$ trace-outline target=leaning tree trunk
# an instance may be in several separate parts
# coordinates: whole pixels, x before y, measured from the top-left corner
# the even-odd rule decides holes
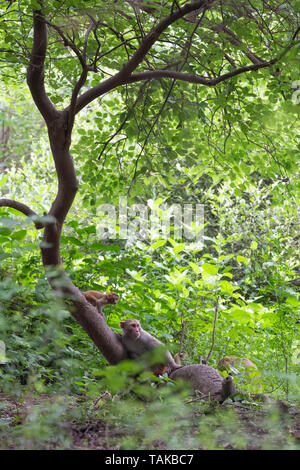
[[[60,240],[63,224],[69,210],[74,200],[77,191],[78,185],[72,158],[69,150],[70,146],[70,139],[69,134],[66,130],[69,124],[68,113],[61,113],[61,114],[49,124],[47,123],[50,144],[58,177],[58,192],[55,200],[53,203],[48,215],[53,218],[54,222],[50,222],[45,225],[43,241],[41,248],[43,264],[46,270],[47,276],[52,288],[59,291],[72,302],[71,313],[83,328],[110,364],[116,364],[125,357],[125,352],[118,335],[111,330],[105,321],[104,316],[99,315],[98,311],[88,302],[77,287],[73,285],[70,279],[64,271],[60,253]]]

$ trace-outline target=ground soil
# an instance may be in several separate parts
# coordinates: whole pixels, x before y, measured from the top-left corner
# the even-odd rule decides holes
[[[286,449],[300,449],[300,409],[294,406],[287,407],[283,406],[279,408],[274,424],[279,432],[274,432],[272,423],[266,424],[266,410],[262,408],[256,409],[252,406],[247,406],[231,403],[218,410],[218,414],[229,407],[237,414],[237,431],[246,436],[246,445],[243,443],[243,449],[250,450],[259,450],[263,447],[275,450]],[[23,426],[29,414],[34,408],[50,402],[56,398],[44,396],[19,400],[10,398],[6,396],[0,396],[0,449],[58,449],[64,448],[63,443],[52,442],[51,431],[49,438],[44,441],[39,441],[38,436],[31,437],[26,435],[26,430]],[[89,418],[85,421],[81,419],[63,423],[68,440],[67,449],[114,450],[122,449],[122,440],[126,434],[126,429],[121,426],[110,424],[98,417],[93,419]],[[220,424],[217,420],[211,427],[212,432],[216,431],[217,435],[214,448],[228,450],[239,450],[239,446],[234,446],[220,431]],[[208,415],[212,416],[216,413],[215,409],[207,409],[203,411],[195,411],[189,430],[191,436],[197,432],[197,425]],[[163,450],[169,448],[163,440],[154,440],[147,447],[143,446],[139,449],[154,449]],[[206,446],[199,444],[199,449],[212,450]],[[34,427],[30,432],[34,434]],[[76,400],[73,406],[76,406]]]

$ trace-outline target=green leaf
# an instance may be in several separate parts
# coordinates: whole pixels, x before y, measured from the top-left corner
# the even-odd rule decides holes
[[[27,233],[27,231],[25,230],[18,230],[20,231],[15,231],[12,235],[12,239],[21,241],[22,240],[24,239]]]
[[[294,307],[298,307],[300,306],[300,302],[298,298],[295,296],[289,296],[288,298],[287,296],[286,303]]]
[[[2,227],[0,225],[0,234],[3,236],[8,236],[12,234],[12,230],[8,229],[10,228]]]
[[[230,310],[230,314],[234,319],[239,321],[243,323],[249,322],[251,319],[251,314],[245,310],[238,308],[233,308]]]
[[[249,261],[249,259],[245,257],[238,255],[236,258],[236,259],[238,263],[241,262],[247,264]]]
[[[179,254],[180,252],[184,250],[186,246],[185,243],[180,243],[182,244],[177,244],[177,245],[173,247],[173,251],[175,255]]]
[[[165,245],[167,241],[168,240],[159,240],[157,241],[152,244],[151,243],[151,248],[154,250]]]
[[[189,264],[193,270],[195,274],[199,274],[201,271],[200,267],[195,263],[193,262],[189,262]]]
[[[227,277],[231,279],[233,278],[233,274],[229,272],[223,272],[222,275],[222,277]]]
[[[218,273],[218,269],[215,265],[207,263],[203,263],[201,266],[204,271],[212,276],[216,275]]]
[[[225,280],[221,280],[220,282],[221,290],[222,292],[231,294],[234,291],[240,288],[238,287],[233,285],[229,282]]]
[[[253,241],[250,246],[251,250],[256,250],[258,246],[258,245],[256,241]]]

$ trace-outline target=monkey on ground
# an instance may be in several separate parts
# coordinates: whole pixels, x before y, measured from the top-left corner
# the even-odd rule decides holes
[[[184,359],[188,356],[186,355],[188,354],[180,352],[182,353],[176,353],[174,356],[174,360],[176,364],[180,366],[181,364],[181,359]]]
[[[128,354],[131,359],[137,359],[145,353],[154,349],[160,346],[164,346],[162,343],[144,330],[142,328],[140,324],[139,320],[131,319],[127,319],[119,323],[123,331],[122,334],[122,342],[127,351]],[[156,376],[161,375],[168,369],[174,370],[181,366],[176,364],[169,351],[166,351],[166,363],[160,364],[154,366],[153,372]]]
[[[245,375],[254,383],[256,382],[257,387],[261,388],[261,384],[259,383],[260,379],[260,375],[257,367],[252,361],[246,358],[241,358],[234,356],[223,356],[218,363],[219,370],[226,370],[229,374],[232,367],[240,367],[245,369]],[[253,373],[254,377],[251,377],[251,370]]]
[[[228,370],[230,367],[235,365],[240,366],[244,368],[251,368],[251,367],[257,370],[258,369],[256,365],[253,362],[246,358],[241,358],[234,356],[223,356],[218,363],[218,368],[222,370]]]
[[[83,292],[83,294],[88,302],[90,303],[97,308],[99,314],[103,315],[102,308],[102,307],[110,304],[113,305],[117,304],[117,303],[119,299],[119,295],[113,292],[105,294],[98,291],[92,290],[88,290],[90,291]]]

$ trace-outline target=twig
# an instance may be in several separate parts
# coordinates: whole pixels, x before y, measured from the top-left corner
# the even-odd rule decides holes
[[[185,404],[187,404],[198,401],[211,397],[212,396],[210,393],[206,395],[203,395],[194,399],[190,400],[185,402]]]
[[[172,79],[172,82],[166,97],[151,126],[144,141],[140,152],[136,159],[135,166],[134,174],[128,190],[128,196],[130,193],[130,191],[132,187],[135,182],[137,173],[138,165],[138,163],[142,155],[150,136],[159,119],[161,115],[170,96],[176,81]]]
[[[103,147],[98,157],[99,161],[101,157],[105,151],[108,145],[113,139],[115,137],[118,135],[134,111],[135,107],[140,99],[143,91],[148,82],[147,80],[146,82],[142,84],[138,93],[137,97],[132,106],[127,113],[124,119],[118,128],[105,142],[101,142],[101,145],[103,145]]]
[[[182,318],[181,320],[181,325],[182,325],[181,329],[181,333],[180,344],[179,353],[181,354],[183,350],[184,339],[185,331],[186,321],[182,321]]]
[[[202,361],[203,364],[207,364],[209,360],[212,353],[215,341],[215,335],[216,325],[218,313],[219,301],[219,297],[217,297],[216,305],[215,308],[214,323],[212,335],[212,344],[209,352],[207,358]]]

